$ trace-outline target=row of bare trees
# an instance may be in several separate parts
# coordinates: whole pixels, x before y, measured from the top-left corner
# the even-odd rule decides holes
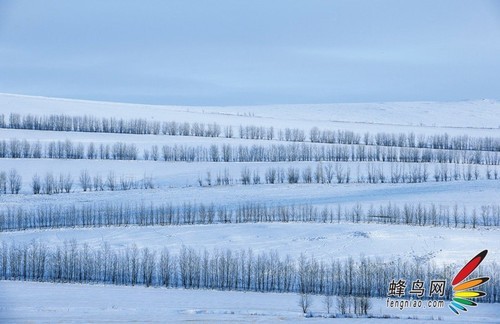
[[[118,177],[116,176],[115,172],[111,171],[103,178],[101,174],[97,173],[92,176],[87,169],[80,171],[79,180],[79,185],[83,191],[102,191],[107,190],[112,191],[119,190],[142,189],[154,189],[155,187],[153,177],[145,174],[142,179],[137,180],[132,176],[127,176],[123,174]]]
[[[75,143],[70,140],[60,141],[52,141],[43,145],[39,142],[31,142],[26,140],[12,139],[8,141],[4,140],[0,141],[0,158],[33,158],[38,159],[42,158],[59,159],[102,159],[125,160],[137,160],[139,152],[135,144],[127,144],[122,142],[118,142],[111,144],[102,144],[97,145],[92,142],[87,145],[80,143]]]
[[[418,279],[428,283],[434,279],[450,279],[458,269],[459,265],[436,266],[432,263],[419,260],[386,260],[361,257],[356,261],[351,257],[346,259],[326,261],[303,255],[297,258],[279,255],[276,251],[256,253],[250,249],[244,250],[217,249],[200,251],[184,246],[176,253],[165,249],[158,251],[133,245],[123,249],[113,249],[106,242],[100,247],[94,247],[87,244],[79,245],[73,240],[57,247],[49,247],[38,241],[23,244],[17,243],[9,244],[3,241],[0,250],[0,278],[6,280],[23,280],[80,283],[99,283],[119,285],[139,285],[161,287],[181,287],[187,289],[205,289],[274,292],[294,292],[304,294],[319,294],[333,296],[386,297],[389,284],[395,274],[409,283]],[[500,302],[499,283],[494,281],[482,288],[487,294],[481,301],[488,302]],[[482,267],[482,274],[498,279],[499,267],[494,261]],[[444,298],[448,299],[452,297],[452,285],[446,285]]]
[[[209,170],[204,177],[198,176],[197,182],[199,186],[216,186],[241,184],[246,185],[296,183],[340,184],[345,183],[418,183],[430,181],[467,181],[483,179],[496,180],[500,178],[499,168],[487,166],[482,176],[477,166],[468,165],[464,166],[443,164],[435,165],[434,172],[430,172],[426,164],[391,163],[389,172],[381,165],[367,164],[363,169],[358,165],[355,172],[351,172],[351,168],[340,163],[325,163],[320,162],[313,166],[308,166],[301,168],[291,166],[287,168],[281,167],[268,167],[262,175],[258,169],[242,168],[239,179],[232,176],[227,168],[212,175]],[[151,189],[155,188],[153,177],[145,175],[142,179],[124,175],[117,176],[113,171],[108,172],[104,177],[99,173],[91,175],[88,170],[82,170],[78,178],[79,187],[84,191],[91,191],[143,189]],[[48,172],[42,176],[37,173],[33,175],[31,183],[31,190],[33,194],[48,194],[69,193],[74,191],[75,180],[70,173],[57,175],[52,172]],[[18,194],[22,188],[22,178],[15,169],[11,169],[8,173],[4,171],[0,172],[0,194]]]
[[[93,203],[78,205],[65,205],[48,203],[30,208],[15,206],[5,206],[0,211],[0,231],[12,231],[34,229],[81,227],[127,226],[131,225],[148,226],[158,226],[233,223],[296,222],[336,223],[342,222],[396,224],[423,226],[438,226],[468,228],[500,226],[500,205],[484,205],[479,208],[470,208],[457,206],[411,204],[397,205],[393,204],[364,206],[360,204],[352,206],[317,206],[309,204],[295,205],[275,205],[247,202],[234,207],[225,205],[186,203],[180,205],[166,204]]]
[[[122,175],[118,177],[116,176],[115,172],[111,171],[104,177],[99,173],[92,176],[87,170],[82,170],[78,179],[80,187],[84,191],[102,191],[107,190],[112,191],[119,190],[142,189],[153,189],[154,187],[153,177],[145,175],[143,179],[136,180],[133,176],[128,176]],[[74,179],[70,173],[65,174],[61,173],[57,176],[50,172],[48,172],[42,177],[37,174],[33,175],[31,186],[33,194],[49,194],[68,193],[73,192]]]
[[[239,137],[243,139],[259,139],[301,142],[309,141],[319,143],[352,144],[359,144],[398,147],[429,148],[438,149],[492,151],[500,151],[500,137],[472,137],[467,135],[451,136],[447,133],[434,135],[416,135],[412,132],[408,133],[392,133],[380,132],[373,134],[366,132],[362,134],[346,130],[321,130],[317,127],[310,128],[308,140],[303,129],[295,128],[278,129],[276,137],[274,127],[266,127],[250,125],[239,125]],[[139,118],[131,119],[103,118],[87,115],[83,116],[51,115],[38,116],[29,114],[23,115],[16,113],[10,113],[7,119],[4,114],[0,114],[0,128],[61,131],[91,132],[135,134],[171,135],[217,137],[223,136],[229,138],[234,136],[232,126],[222,127],[216,123],[211,123],[163,122]]]
[[[156,160],[172,161],[205,162],[266,162],[321,161],[364,162],[399,162],[428,163],[432,162],[441,163],[459,163],[496,165],[500,164],[500,153],[466,150],[425,149],[419,148],[406,148],[360,145],[329,145],[298,143],[290,144],[250,145],[213,144],[208,147],[202,146],[174,145],[162,145],[161,150],[156,146],[152,147],[151,152],[155,151]],[[145,156],[149,156],[150,150],[146,149]]]
[[[363,134],[355,133],[351,131],[343,131],[321,130],[314,126],[310,131],[310,141],[318,143],[357,144],[373,145],[395,147],[432,148],[432,149],[467,150],[494,151],[500,151],[500,138],[496,137],[472,137],[468,135],[450,136],[448,133],[432,135],[416,134],[412,132],[408,133],[392,133],[380,132],[373,134],[367,132]]]
[[[336,307],[337,315],[344,317],[352,317],[352,315],[363,316],[368,315],[368,310],[371,309],[371,302],[368,296],[351,296],[341,295],[336,297]],[[299,300],[298,304],[303,313],[308,317],[313,317],[313,314],[309,311],[313,303],[313,295],[306,293],[299,293]],[[322,302],[327,314],[331,314],[334,304],[334,299],[332,295],[327,294],[323,296]],[[333,314],[327,316],[331,318],[336,318]]]
[[[170,145],[154,145],[149,148],[144,149],[142,159],[151,160],[199,162],[275,162],[298,161],[331,161],[354,162],[375,162],[452,163],[496,165],[500,164],[500,153],[469,150],[459,150],[411,148],[404,148],[362,145],[323,145],[319,144],[289,143],[290,144],[250,145],[213,144],[208,146]],[[41,158],[64,159],[92,159],[135,160],[140,159],[139,151],[136,145],[119,142],[110,144],[80,143],[75,143],[70,140],[49,142],[43,145],[39,142],[30,142],[26,140],[11,139],[10,141],[4,140],[0,141],[0,158]]]
[[[198,182],[200,186],[241,184],[245,185],[266,183],[270,184],[287,183],[291,184],[300,183],[319,183],[323,184],[342,183],[420,183],[432,180],[438,181],[457,181],[461,180],[468,181],[482,179],[495,180],[500,179],[500,174],[498,168],[487,167],[484,171],[484,176],[482,176],[478,167],[469,164],[465,166],[442,164],[435,165],[434,173],[428,170],[428,166],[420,164],[392,163],[388,171],[381,165],[367,164],[363,169],[358,164],[355,172],[351,172],[351,168],[341,163],[325,163],[320,162],[313,166],[308,166],[301,168],[290,166],[286,168],[282,167],[268,167],[263,175],[256,169],[245,167],[241,170],[241,177],[237,179],[231,177],[227,168],[223,172],[219,171],[213,179],[210,170],[204,179],[199,175]]]
[[[132,176],[128,176],[122,175],[118,177],[112,170],[104,177],[99,173],[92,175],[86,170],[82,170],[78,179],[80,186],[83,191],[101,191],[108,190],[112,191],[119,190],[142,189],[155,189],[154,181],[152,176],[145,175],[142,179],[137,180]],[[74,191],[74,177],[69,173],[60,173],[57,175],[52,172],[48,172],[42,176],[37,173],[34,174],[31,181],[31,190],[33,194],[50,194],[69,193]],[[0,194],[19,194],[22,188],[22,178],[16,169],[11,169],[8,173],[4,171],[0,171]]]
[[[281,141],[304,142],[306,141],[306,136],[304,130],[297,128],[290,128],[278,129],[275,136],[275,130],[273,126],[267,127],[262,126],[248,125],[244,126],[240,125],[239,128],[239,138],[244,139],[248,139],[271,140],[275,139]]]
[[[70,173],[66,174],[60,173],[59,176],[55,175],[51,172],[46,172],[45,176],[41,177],[37,174],[33,175],[31,185],[33,194],[49,194],[69,193],[72,191],[74,182]]]
[[[2,171],[0,171],[0,194],[8,194],[6,193],[15,194],[19,194],[20,191],[22,187],[22,178],[20,174],[14,169],[12,169],[8,172]]]
[[[39,116],[30,114],[22,115],[15,113],[11,113],[6,122],[4,114],[0,115],[0,128],[23,129],[34,130],[88,132],[109,133],[132,134],[149,134],[158,135],[160,134],[171,135],[218,137],[222,132],[221,126],[216,123],[207,124],[201,123],[181,123],[173,121],[167,122],[163,122],[139,118],[131,119],[98,117],[87,115],[83,116],[55,115],[57,114]]]
[[[197,180],[198,186],[216,186],[241,184],[245,185],[270,184],[280,184],[287,183],[291,184],[304,183],[330,184],[335,183],[419,183],[431,181],[457,181],[462,180],[467,181],[483,179],[492,180],[500,180],[500,173],[498,168],[492,168],[488,166],[484,169],[482,174],[477,166],[468,165],[464,166],[443,164],[435,165],[433,173],[429,169],[427,165],[417,164],[391,163],[389,171],[381,165],[368,164],[362,168],[359,164],[353,172],[350,167],[340,163],[324,163],[320,162],[313,166],[308,166],[301,168],[291,166],[287,167],[269,167],[263,173],[257,169],[247,167],[241,168],[240,177],[232,176],[228,168],[215,172],[207,171],[204,176],[199,175]]]

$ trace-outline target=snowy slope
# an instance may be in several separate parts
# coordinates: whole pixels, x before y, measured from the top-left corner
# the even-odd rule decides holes
[[[238,106],[234,107],[166,106],[159,106],[87,101],[14,95],[8,94],[0,94],[0,113],[43,114],[93,115],[101,117],[143,118],[167,122],[171,120],[208,123],[217,122],[223,125],[252,125],[282,127],[296,127],[306,129],[313,127],[347,129],[360,132],[371,131],[415,131],[419,133],[441,133],[446,131],[451,134],[497,134],[500,126],[500,102],[485,100],[441,103],[433,102],[386,103],[307,105]]]
[[[372,315],[379,317],[386,316],[391,318],[348,318],[320,318],[327,315],[320,296],[313,296],[313,303],[311,308],[314,318],[306,318],[301,314],[298,304],[299,297],[295,294],[240,292],[226,292],[203,290],[192,290],[133,287],[17,282],[0,282],[0,322],[7,323],[16,322],[52,322],[56,317],[59,322],[79,323],[84,322],[152,322],[159,323],[182,322],[211,322],[215,323],[228,322],[260,322],[265,323],[286,322],[329,323],[333,322],[360,323],[370,322],[381,323],[408,323],[429,322],[436,319],[437,323],[448,322],[485,323],[497,323],[499,306],[494,304],[482,304],[468,314],[456,316],[447,309],[407,309],[403,310],[386,308],[385,299],[372,299]]]
[[[446,206],[451,208],[456,204],[460,207],[467,206],[469,211],[487,204],[499,205],[499,181],[491,180],[480,181],[434,182],[411,184],[316,184],[281,184],[239,185],[204,187],[193,186],[189,187],[164,187],[151,190],[143,190],[83,192],[78,188],[78,192],[67,194],[43,195],[35,195],[29,194],[0,196],[2,200],[0,207],[13,206],[34,207],[45,204],[53,204],[65,206],[75,204],[112,202],[117,203],[144,204],[157,203],[170,203],[181,206],[184,202],[225,205],[229,207],[236,207],[239,203],[252,202],[273,205],[299,205],[310,204],[318,206],[330,205],[334,207],[339,205],[347,207],[360,203],[366,212],[371,204],[377,206],[392,203],[402,207],[405,203],[412,204],[421,203],[426,206],[432,204]],[[200,170],[203,176],[206,168]],[[116,169],[117,175],[123,169]]]
[[[0,171],[19,170],[23,187],[20,194],[0,194],[0,212],[20,207],[28,210],[43,206],[82,206],[86,204],[158,204],[210,203],[234,209],[240,204],[250,202],[271,205],[296,205],[309,204],[321,210],[324,206],[348,208],[360,203],[365,213],[370,206],[418,204],[452,208],[456,205],[469,221],[474,209],[480,214],[483,205],[497,206],[500,202],[500,180],[486,180],[486,171],[500,166],[473,165],[481,175],[476,181],[433,182],[432,174],[438,163],[426,163],[432,178],[426,183],[268,184],[242,185],[240,179],[243,167],[259,173],[264,183],[264,172],[271,167],[315,168],[318,162],[192,162],[93,160],[19,159],[1,158]],[[482,249],[489,249],[487,263],[500,262],[499,228],[495,227],[459,228],[362,223],[356,224],[343,221],[339,223],[258,223],[164,226],[126,226],[91,228],[70,228],[1,232],[0,241],[8,243],[28,243],[37,239],[48,247],[58,246],[71,239],[96,249],[106,242],[113,249],[123,249],[134,244],[157,251],[167,246],[174,254],[184,245],[198,250],[229,249],[240,250],[250,248],[257,252],[275,250],[281,255],[290,255],[295,258],[303,253],[324,260],[366,256],[388,260],[399,258],[440,266],[462,263]],[[51,114],[84,115],[130,119],[137,118],[159,121],[216,123],[236,127],[248,125],[299,128],[308,133],[313,126],[323,129],[397,133],[440,134],[500,137],[500,102],[484,100],[442,103],[425,102],[312,105],[286,105],[231,107],[192,107],[139,105],[0,94],[0,114],[7,116],[11,113],[45,115]],[[150,321],[159,322],[189,320],[202,321],[300,321],[305,319],[299,312],[296,294],[268,294],[89,285],[52,284],[2,281],[0,285],[0,322],[51,321],[55,318],[65,321]],[[257,145],[289,144],[275,139],[271,141],[183,136],[112,134],[0,129],[0,140],[23,139],[45,143],[69,139],[76,143],[133,143],[138,147],[141,160],[143,148],[149,149],[153,145],[183,145],[208,147],[212,144]],[[376,316],[388,315],[408,319],[483,322],[494,322],[500,314],[498,304],[480,304],[481,311],[457,317],[447,310],[433,310],[429,312],[391,310],[385,307],[384,300],[373,300],[372,314]],[[154,177],[155,189],[145,190],[82,192],[77,180],[82,169],[105,177],[110,172],[139,180],[145,175]],[[30,186],[34,174],[44,176],[47,172],[72,175],[74,183],[71,194],[33,195]],[[342,167],[351,169],[353,181],[371,165],[389,174],[392,163],[341,162]],[[198,178],[205,179],[209,172],[212,178],[226,170],[234,182],[224,186],[198,186]],[[319,296],[311,309],[321,316],[324,308]],[[459,164],[460,170],[467,168],[467,164]],[[407,168],[415,164],[404,163]]]
[[[419,227],[403,225],[357,224],[342,223],[338,224],[296,223],[271,223],[253,224],[243,224],[192,225],[174,226],[154,226],[142,227],[138,226],[51,230],[12,232],[2,233],[3,240],[27,243],[38,239],[49,247],[61,246],[73,238],[80,244],[88,243],[91,248],[100,248],[104,242],[109,242],[112,249],[122,249],[135,243],[139,248],[146,247],[159,253],[165,247],[176,255],[184,244],[199,251],[206,249],[211,252],[216,249],[221,250],[229,248],[237,251],[251,249],[257,254],[275,249],[282,255],[289,255],[296,259],[302,254],[314,257],[326,261],[345,259],[350,255],[358,259],[361,255],[372,258],[379,257],[387,261],[402,259],[413,259],[431,260],[438,265],[465,262],[463,255],[472,255],[485,247],[491,249],[487,259],[500,261],[500,243],[497,239],[500,234],[500,228],[488,229],[482,228],[474,230],[455,228],[429,227]]]

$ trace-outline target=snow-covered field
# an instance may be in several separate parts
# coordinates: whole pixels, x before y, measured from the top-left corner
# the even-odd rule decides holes
[[[69,204],[96,203],[105,202],[144,203],[148,205],[152,202],[165,203],[180,205],[185,202],[200,203],[215,203],[235,207],[238,203],[253,202],[282,205],[299,205],[303,204],[343,206],[350,206],[358,203],[365,207],[365,213],[370,205],[378,206],[385,205],[390,202],[401,206],[407,203],[420,203],[427,205],[446,206],[452,208],[456,203],[460,208],[465,204],[469,209],[478,208],[483,205],[494,204],[499,205],[498,181],[486,181],[424,183],[410,184],[338,184],[331,185],[325,184],[282,184],[238,185],[203,187],[196,186],[180,187],[165,187],[147,190],[143,190],[83,192],[77,187],[75,193],[52,195],[34,195],[27,193],[23,195],[7,195],[2,197],[2,204],[0,208],[8,206],[21,206],[26,207],[42,205],[50,203],[64,206]]]
[[[351,171],[351,183],[332,183],[264,184],[241,185],[240,178],[243,169],[258,172],[262,178],[269,168],[317,168],[317,161],[284,162],[175,162],[135,160],[131,161],[109,160],[24,159],[0,158],[0,172],[15,168],[22,177],[20,194],[0,194],[0,213],[13,208],[34,209],[40,206],[82,206],[86,204],[169,204],[180,206],[185,203],[208,204],[234,209],[240,204],[257,203],[272,206],[310,205],[319,208],[351,208],[358,203],[366,214],[370,206],[417,204],[453,209],[456,204],[461,216],[471,222],[473,209],[480,220],[483,206],[500,206],[500,179],[486,179],[486,172],[500,166],[473,165],[480,173],[477,180],[434,181],[432,174],[439,163],[425,163],[431,178],[424,183],[357,183],[357,178],[366,176],[367,168],[374,166],[390,175],[392,162],[339,162],[342,167]],[[485,264],[500,263],[500,232],[497,226],[466,227],[390,225],[374,223],[351,223],[343,220],[339,223],[296,222],[150,226],[131,226],[70,228],[0,232],[0,241],[8,243],[28,243],[36,240],[53,249],[71,240],[97,248],[106,243],[115,251],[134,245],[160,252],[165,246],[176,255],[183,245],[199,251],[219,249],[244,250],[251,249],[257,253],[275,250],[282,256],[297,258],[302,254],[322,260],[369,257],[392,261],[398,258],[442,266],[462,264],[482,250],[489,249]],[[492,101],[389,103],[242,107],[201,107],[153,106],[92,102],[0,94],[0,114],[7,116],[11,113],[43,115],[54,114],[124,118],[142,118],[159,121],[218,123],[223,126],[251,125],[280,128],[299,128],[307,133],[312,128],[368,132],[463,135],[500,138],[500,103]],[[297,294],[218,291],[0,281],[0,322],[85,322],[136,321],[141,322],[206,321],[326,321],[322,297],[316,296],[311,311],[319,317],[306,320],[299,310]],[[0,140],[23,139],[44,143],[68,139],[76,143],[134,143],[141,151],[154,145],[182,145],[207,147],[213,144],[256,145],[289,144],[275,139],[271,141],[234,138],[93,133],[0,129]],[[471,322],[495,322],[500,314],[499,304],[481,303],[477,309],[462,316],[455,316],[447,309],[397,311],[387,308],[384,299],[373,299],[370,314],[379,317],[386,315],[407,320],[459,320]],[[87,170],[91,176],[98,174],[105,178],[108,173],[138,180],[145,176],[153,176],[155,189],[110,190],[83,192],[78,179],[81,170]],[[35,173],[43,177],[47,172],[72,176],[74,183],[70,193],[33,195],[31,185]],[[208,185],[206,178],[210,175],[212,181],[223,171],[233,180],[229,185]],[[462,174],[469,165],[461,163],[458,167]],[[498,285],[499,278],[492,278],[490,285]],[[401,163],[410,168],[419,164]],[[378,320],[364,317],[357,321]],[[448,163],[450,172],[456,165]]]
[[[217,122],[223,125],[252,125],[282,127],[299,127],[307,130],[314,126],[322,128],[348,129],[354,131],[385,131],[390,130],[394,132],[415,130],[427,133],[441,133],[478,135],[495,135],[500,125],[497,115],[500,103],[489,100],[438,103],[434,102],[370,103],[315,105],[292,105],[213,107],[158,106],[101,102],[92,102],[91,104],[87,101],[13,95],[9,94],[0,94],[0,105],[4,111],[26,114],[46,114],[91,115],[102,117],[147,118],[152,120],[208,123]]]
[[[0,285],[0,323],[23,322],[69,322],[73,323],[148,322],[166,323],[177,322],[212,322],[216,323],[227,322],[260,322],[264,323],[285,322],[347,322],[408,323],[437,321],[441,322],[498,323],[498,304],[481,304],[478,309],[462,316],[456,316],[446,309],[387,309],[385,299],[372,299],[372,311],[374,316],[387,318],[327,318],[328,314],[324,309],[321,296],[314,296],[311,308],[313,318],[305,318],[297,306],[299,298],[296,294],[214,291],[206,290],[192,290],[134,287],[39,283],[27,282],[23,283],[2,281]]]
[[[323,168],[329,164],[335,166],[335,163],[301,162],[192,162],[136,161],[104,160],[31,159],[0,159],[0,170],[17,169],[22,176],[23,186],[21,192],[27,194],[31,193],[32,176],[36,174],[42,177],[47,173],[51,173],[57,176],[71,174],[74,179],[74,188],[76,192],[82,191],[78,183],[78,178],[82,170],[87,170],[91,176],[99,175],[105,178],[112,171],[118,179],[122,176],[138,180],[149,176],[153,177],[155,186],[161,189],[168,188],[199,187],[199,179],[203,180],[203,186],[207,186],[207,177],[209,173],[214,193],[225,190],[216,186],[217,175],[222,175],[226,172],[230,179],[232,184],[240,183],[241,174],[244,169],[248,169],[252,173],[256,172],[261,176],[259,191],[252,187],[240,186],[242,190],[252,190],[258,192],[274,186],[265,184],[265,172],[271,168],[277,168],[282,170],[286,173],[289,167],[294,167],[302,173],[306,168],[310,168],[313,173],[320,164]],[[498,181],[487,180],[485,174],[488,169],[492,174],[495,168],[500,175],[500,166],[488,166],[482,165],[474,166],[473,170],[477,168],[480,180],[466,181],[461,180],[435,183],[434,174],[437,163],[401,163],[379,162],[339,162],[338,165],[343,168],[344,174],[348,169],[350,173],[350,184],[338,184],[335,178],[332,184],[324,184],[318,187],[316,183],[308,184],[309,190],[324,192],[330,192],[336,188],[343,188],[337,192],[331,192],[337,195],[354,190],[384,190],[388,188],[397,188],[403,192],[436,193],[436,191],[454,191],[463,192],[463,188],[483,188],[482,191],[488,191],[490,187],[495,189]],[[391,168],[404,166],[408,169],[425,165],[430,176],[426,183],[373,184],[363,183],[356,183],[361,176],[362,182],[366,182],[368,169],[382,170],[386,177],[386,182],[390,182]],[[461,177],[462,172],[467,170],[468,165],[456,165]],[[300,183],[295,186],[287,186],[287,191],[307,184]],[[454,171],[454,165],[449,164],[448,169],[450,173]],[[310,199],[314,200],[315,196],[311,195]],[[51,200],[51,196],[43,198]],[[9,196],[4,199],[14,199]],[[99,199],[100,194],[94,198]],[[175,190],[170,193],[175,194]],[[490,198],[486,195],[485,199]]]
[[[229,224],[166,226],[131,226],[124,228],[116,227],[7,232],[2,234],[3,240],[28,243],[33,240],[40,240],[50,247],[61,246],[73,238],[80,244],[88,243],[92,247],[99,247],[107,241],[112,249],[121,249],[135,243],[139,248],[146,247],[159,253],[165,246],[176,255],[183,245],[200,250],[222,250],[228,248],[236,251],[250,249],[257,253],[275,250],[284,255],[289,255],[297,259],[302,253],[325,261],[363,256],[374,258],[379,257],[384,260],[409,259],[420,259],[431,260],[438,265],[466,262],[463,251],[478,251],[486,246],[490,248],[489,259],[500,260],[500,243],[498,239],[500,232],[499,228],[481,228],[476,230],[434,227],[410,227],[403,225],[361,224],[271,223],[261,224]]]

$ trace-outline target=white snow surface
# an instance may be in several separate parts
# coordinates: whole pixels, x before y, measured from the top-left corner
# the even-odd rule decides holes
[[[222,204],[231,207],[250,201],[272,205],[311,204],[317,207],[340,205],[347,208],[360,202],[366,212],[372,203],[376,207],[390,203],[401,206],[405,203],[442,206],[466,206],[468,211],[486,205],[498,205],[500,201],[500,180],[484,180],[485,166],[478,166],[482,177],[475,181],[430,182],[414,184],[319,184],[241,185],[197,187],[197,177],[204,178],[209,170],[212,176],[227,169],[232,177],[238,178],[243,167],[260,171],[261,177],[269,166],[305,168],[310,165],[313,169],[317,162],[260,163],[197,163],[146,161],[16,159],[0,159],[0,171],[16,168],[23,178],[23,189],[19,195],[0,195],[0,209],[12,207],[34,208],[42,204],[77,205],[88,203],[170,203],[180,205],[185,202]],[[157,250],[167,247],[175,253],[183,245],[199,249],[252,249],[257,252],[275,250],[282,256],[288,254],[295,257],[302,253],[326,260],[361,255],[386,259],[403,258],[431,261],[437,265],[462,263],[483,249],[489,249],[487,261],[500,262],[499,228],[456,228],[369,224],[341,224],[299,223],[226,224],[181,226],[86,228],[1,232],[0,241],[23,243],[38,239],[48,246],[55,246],[71,239],[97,247],[107,241],[113,248],[121,249],[133,244]],[[217,123],[223,126],[251,125],[280,128],[300,128],[307,132],[314,126],[323,129],[397,133],[440,134],[500,137],[500,102],[483,100],[441,103],[430,102],[226,107],[193,107],[140,105],[0,94],[0,114],[14,113],[44,115],[50,114],[85,115],[130,119],[135,118],[162,121]],[[58,284],[0,281],[0,323],[37,322],[174,322],[182,321],[221,322],[332,321],[321,317],[305,319],[299,311],[297,294],[273,294],[91,285]],[[136,144],[140,151],[153,145],[205,145],[226,143],[252,145],[289,144],[289,142],[195,137],[36,131],[0,129],[0,139],[16,138],[44,142],[70,139],[75,142],[113,143],[118,141]],[[391,310],[385,307],[385,300],[374,299],[371,313],[376,316],[389,315],[411,323],[420,320],[466,321],[472,323],[498,322],[499,304],[484,304],[462,316],[455,316],[448,310]],[[146,175],[154,176],[156,189],[148,190],[82,192],[78,185],[78,175],[85,168],[92,175],[98,173],[105,177],[108,172],[139,179]],[[29,187],[33,174],[43,175],[47,172],[72,174],[75,181],[74,192],[69,194],[31,195]],[[324,312],[320,297],[316,296],[312,309],[314,315],[323,316]],[[350,168],[355,179],[358,166],[364,172],[366,163],[349,162],[342,165]],[[390,163],[373,163],[387,171]],[[358,322],[388,320],[357,318]],[[428,166],[431,173],[435,167],[431,162]]]
[[[22,282],[10,282],[0,281],[0,323],[29,323],[33,322],[50,323],[56,322],[87,323],[134,322],[144,323],[148,322],[161,323],[184,322],[220,323],[251,322],[269,323],[282,322],[312,322],[316,323],[347,322],[408,323],[437,321],[435,322],[498,323],[499,308],[497,304],[481,304],[466,314],[459,316],[454,315],[447,307],[436,309],[387,309],[385,299],[372,299],[372,308],[369,313],[378,317],[385,315],[392,318],[324,318],[327,314],[322,303],[322,297],[314,295],[311,310],[314,318],[305,318],[301,312],[298,303],[299,297],[295,294],[240,292],[132,287]]]
[[[401,102],[379,103],[354,103],[302,105],[236,106],[230,107],[192,106],[162,106],[89,101],[5,94],[0,94],[0,113],[43,114],[91,115],[102,117],[142,118],[161,121],[197,122],[210,123],[216,122],[222,125],[252,125],[282,127],[295,127],[309,130],[311,127],[345,129],[362,132],[371,131],[415,131],[419,133],[442,133],[446,131],[450,134],[486,134],[497,135],[500,127],[500,103],[493,100],[478,100],[455,102]]]
[[[185,203],[198,203],[224,205],[230,208],[236,208],[239,204],[249,202],[263,203],[270,206],[311,204],[320,208],[324,206],[348,208],[359,203],[366,214],[371,204],[376,208],[381,205],[385,206],[390,203],[403,207],[405,203],[415,205],[419,203],[425,206],[432,205],[454,208],[455,203],[459,208],[461,214],[464,204],[467,208],[467,217],[471,214],[473,207],[479,212],[482,205],[498,205],[500,200],[499,181],[489,180],[478,181],[434,182],[411,184],[328,184],[282,184],[238,185],[203,187],[196,186],[176,187],[163,187],[155,189],[143,190],[83,192],[78,187],[76,192],[65,194],[43,195],[22,194],[1,196],[0,208],[19,206],[26,208],[47,204],[54,204],[67,205],[89,203],[142,204],[148,205],[153,204],[170,203],[175,206]]]
[[[326,261],[364,256],[373,258],[378,257],[388,262],[399,258],[406,260],[432,261],[438,266],[455,263],[464,263],[468,261],[463,255],[472,255],[485,248],[489,249],[488,260],[500,261],[500,230],[496,228],[482,228],[474,230],[457,228],[423,227],[400,225],[333,223],[250,223],[242,224],[190,225],[172,226],[136,226],[23,231],[2,233],[3,240],[28,243],[33,240],[39,240],[48,246],[62,246],[65,242],[74,239],[80,244],[88,243],[90,247],[99,248],[107,241],[113,249],[122,249],[135,244],[140,248],[145,247],[159,252],[165,247],[176,255],[184,244],[201,252],[205,249],[209,251],[231,249],[237,251],[251,249],[257,253],[275,250],[283,257],[288,254],[297,260],[302,254]]]

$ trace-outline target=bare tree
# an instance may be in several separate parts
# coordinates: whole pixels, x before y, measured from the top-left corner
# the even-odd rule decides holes
[[[343,296],[338,296],[337,299],[337,310],[340,314],[344,314],[343,315],[347,313],[347,298],[349,297]]]
[[[302,176],[304,183],[311,183],[313,179],[312,172],[312,170],[310,166],[309,166],[305,168],[302,173]]]
[[[209,171],[207,171],[206,177],[205,181],[206,180],[208,186],[211,186],[212,185],[212,181],[211,172]]]
[[[231,145],[229,144],[223,144],[222,149],[222,160],[225,162],[230,162],[232,158],[232,152]]]
[[[80,185],[84,192],[91,189],[91,178],[87,169],[83,170],[80,173],[79,181]]]
[[[113,191],[115,190],[117,186],[116,177],[114,173],[115,172],[110,171],[107,176],[106,181],[106,186],[107,186],[109,190]]]
[[[0,195],[1,193],[6,194],[7,192],[7,175],[5,171],[1,171],[3,172],[0,172]]]
[[[252,183],[255,184],[260,184],[261,180],[260,175],[258,171],[259,170],[254,170],[252,177]]]
[[[32,180],[32,186],[33,194],[40,194],[42,186],[40,176],[39,178],[38,174],[34,174]]]
[[[22,178],[17,172],[15,169],[11,169],[9,172],[9,179],[8,177],[9,183],[9,187],[11,194],[18,194],[21,188]]]
[[[155,161],[157,161],[159,157],[159,150],[157,145],[153,145],[155,146],[152,146],[151,153],[151,159]]]
[[[43,192],[46,194],[50,194],[54,193],[56,184],[55,183],[54,175],[50,172],[47,172],[44,179],[43,188]]]
[[[251,176],[250,170],[246,167],[244,167],[241,172],[241,181],[243,185],[245,185],[250,184]]]
[[[371,309],[371,302],[369,298],[365,296],[361,297],[360,298],[360,305],[361,315],[367,315],[369,310]]]
[[[266,179],[266,183],[273,184],[276,182],[277,174],[277,170],[274,168],[270,168],[266,170],[265,179]]]
[[[323,170],[323,166],[321,162],[318,162],[316,166],[316,170],[314,174],[314,176],[316,183],[323,183],[325,182]]]
[[[59,175],[59,179],[55,184],[55,191],[53,191],[57,194],[58,193],[63,193],[64,191],[64,180],[65,182],[64,176],[61,172]]]
[[[332,164],[330,163],[325,166],[325,174],[324,172],[326,182],[330,184],[332,182],[334,175],[334,169]]]
[[[293,167],[289,167],[288,170],[287,174],[287,178],[289,183],[292,184],[298,183],[300,175],[299,170],[299,169]]]
[[[144,174],[143,181],[143,188],[146,189],[154,189],[155,185],[154,183],[153,176]]]
[[[312,304],[312,297],[307,293],[301,293],[299,296],[299,305],[303,313],[306,314]]]
[[[233,130],[232,126],[226,126],[224,129],[224,136],[227,138],[232,138],[233,136]]]
[[[337,181],[337,183],[343,183],[345,180],[345,176],[343,168],[343,166],[338,163],[336,163],[335,166],[335,170]]]
[[[324,296],[323,303],[326,309],[328,314],[330,314],[330,311],[333,305],[333,297],[330,295],[328,294]]]
[[[72,175],[68,173],[64,178],[63,181],[63,188],[66,193],[70,193],[73,186],[73,180],[71,176]]]
[[[87,150],[87,159],[96,159],[97,157],[97,151],[94,143],[92,142],[91,142],[88,147]]]
[[[101,175],[99,174],[95,174],[93,178],[93,186],[95,191],[99,191],[97,190],[103,191],[104,189],[104,183]]]
[[[120,183],[120,189],[123,190],[128,190],[132,188],[134,182],[133,178],[129,177],[127,177],[124,175],[123,174],[120,178],[119,185]]]

